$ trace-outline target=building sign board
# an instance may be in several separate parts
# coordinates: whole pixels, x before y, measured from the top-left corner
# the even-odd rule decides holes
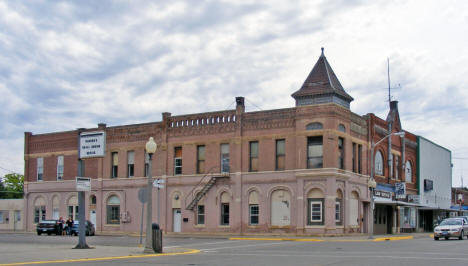
[[[157,179],[153,181],[153,187],[160,189],[160,188],[164,188],[164,186],[165,180],[163,179]]]
[[[406,197],[406,183],[402,182],[398,182],[400,183],[395,183],[395,198],[398,199],[405,199]]]
[[[80,134],[79,149],[79,155],[80,159],[88,158],[101,157],[105,157],[105,143],[106,137],[104,131],[100,131],[96,132],[84,132]]]
[[[420,203],[420,196],[418,195],[408,195],[408,202],[418,204]]]
[[[85,177],[76,177],[76,190],[79,191],[91,191],[91,178]]]
[[[374,196],[378,197],[391,199],[392,197],[392,192],[385,191],[381,190],[374,190]]]

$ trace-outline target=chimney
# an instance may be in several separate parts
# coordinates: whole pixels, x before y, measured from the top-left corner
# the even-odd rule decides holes
[[[240,97],[236,97],[236,114],[241,114],[245,112],[245,110],[244,97],[238,96]]]
[[[98,128],[101,129],[105,129],[106,128],[106,124],[104,123],[98,123]]]
[[[398,101],[391,101],[390,104],[390,109],[391,111],[396,110],[398,110]]]

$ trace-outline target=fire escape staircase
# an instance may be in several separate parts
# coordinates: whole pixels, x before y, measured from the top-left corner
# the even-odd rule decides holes
[[[195,207],[196,207],[198,203],[209,191],[215,184],[218,179],[229,177],[229,173],[223,173],[221,174],[214,175],[212,174],[208,174],[202,177],[198,184],[194,186],[194,187],[190,193],[189,193],[185,199],[186,207],[187,210],[189,210],[193,211]],[[207,182],[205,181],[208,180]]]

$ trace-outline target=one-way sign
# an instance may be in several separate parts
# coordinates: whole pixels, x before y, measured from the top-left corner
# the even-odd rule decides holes
[[[160,188],[164,188],[164,186],[165,180],[163,179],[156,179],[155,181],[154,179],[153,186],[154,187],[160,189]]]

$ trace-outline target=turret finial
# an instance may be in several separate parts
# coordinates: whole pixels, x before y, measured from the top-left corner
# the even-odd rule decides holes
[[[324,47],[321,47],[321,56],[324,56]]]

